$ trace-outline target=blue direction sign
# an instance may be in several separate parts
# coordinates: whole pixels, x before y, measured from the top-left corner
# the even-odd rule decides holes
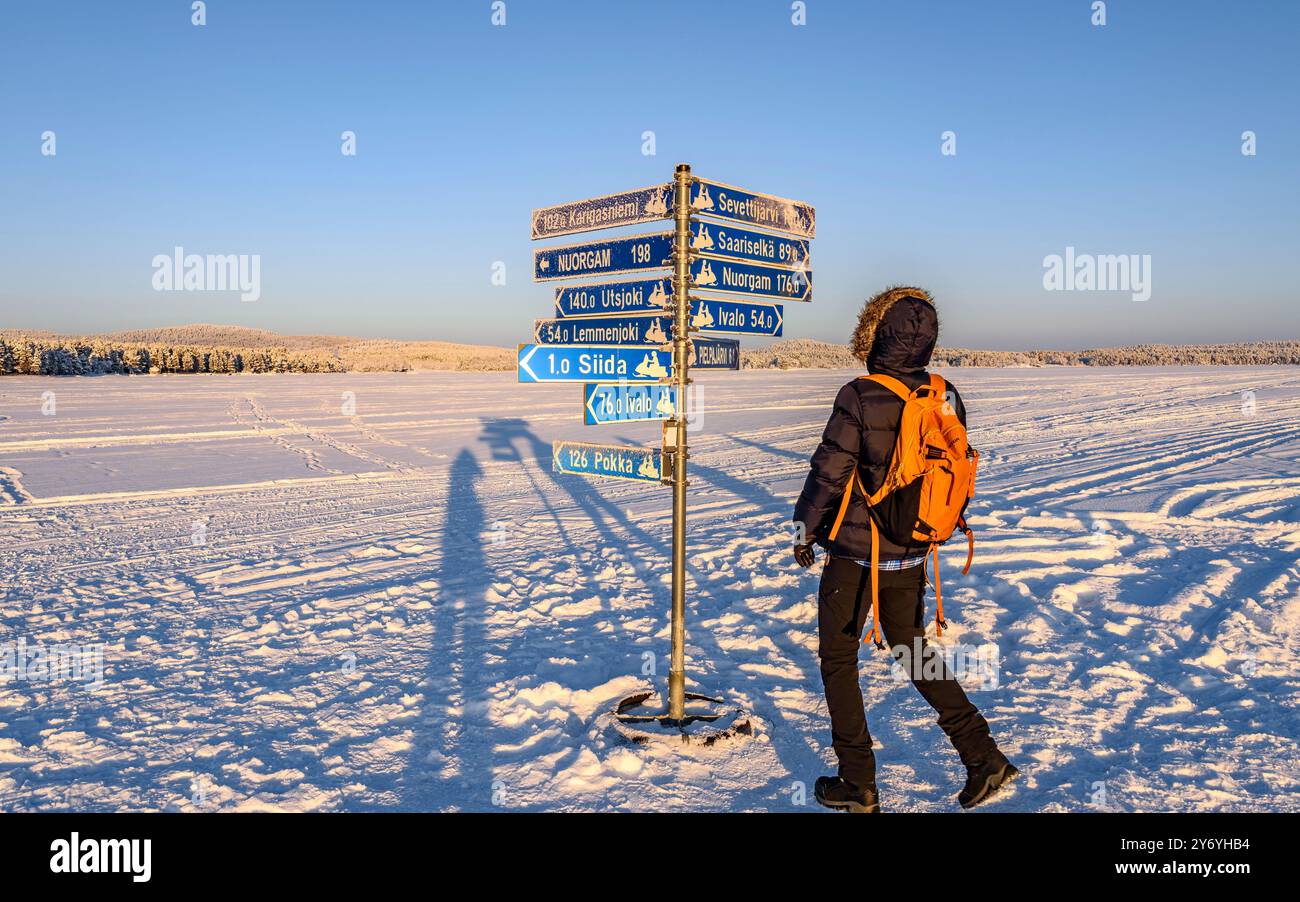
[[[544,382],[634,381],[653,382],[672,377],[672,354],[655,348],[522,344],[518,348],[518,381],[523,383]]]
[[[602,425],[634,421],[667,420],[675,414],[676,385],[659,385],[611,383],[593,384],[587,383],[583,391],[585,425]]]
[[[762,265],[704,258],[690,261],[690,271],[695,287],[709,291],[770,297],[792,301],[812,301],[811,271],[782,269]]]
[[[553,445],[553,469],[558,472],[603,477],[658,482],[662,473],[659,450],[624,446],[604,445],[564,441],[555,441]]]
[[[556,319],[540,319],[535,321],[535,343],[545,345],[662,345],[672,339],[672,318],[664,314],[648,315],[589,317],[576,317]]]
[[[695,221],[691,223],[691,250],[697,255],[709,257],[737,259],[796,269],[807,269],[810,263],[809,242],[805,239],[784,237],[738,228],[722,223]]]
[[[695,331],[716,332],[739,334],[752,334],[779,337],[783,335],[783,307],[779,305],[692,297],[690,312],[690,328]]]
[[[672,233],[662,233],[627,237],[583,244],[543,248],[534,252],[535,280],[540,281],[595,275],[662,269],[669,265],[672,252]]]
[[[672,185],[658,185],[534,210],[532,220],[532,239],[539,239],[659,220],[671,215],[673,206]]]
[[[738,370],[740,366],[740,350],[739,341],[730,339],[709,339],[696,337],[691,340],[691,354],[688,365],[693,368],[706,369],[725,369]]]
[[[555,291],[556,316],[560,318],[574,316],[597,316],[643,312],[659,312],[665,308],[672,296],[671,280],[666,278],[656,278],[580,286],[557,287]]]
[[[690,195],[692,212],[699,215],[720,218],[785,232],[808,238],[815,237],[815,212],[813,207],[805,203],[775,196],[748,191],[721,183],[698,179],[692,184]]]

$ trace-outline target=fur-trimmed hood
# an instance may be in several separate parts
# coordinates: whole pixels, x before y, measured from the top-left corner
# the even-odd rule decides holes
[[[933,299],[927,291],[913,286],[894,286],[879,293],[865,303],[859,315],[859,320],[850,341],[850,349],[855,356],[866,364],[870,372],[905,373],[923,371],[930,361],[938,337],[939,323]]]

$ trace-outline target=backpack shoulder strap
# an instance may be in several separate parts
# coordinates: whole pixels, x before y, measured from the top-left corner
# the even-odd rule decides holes
[[[893,377],[882,374],[872,374],[858,378],[877,383],[888,389],[905,401],[911,396],[912,392],[899,380]]]
[[[947,384],[943,377],[937,374],[931,374],[929,385],[933,394],[938,397],[945,397],[947,393]]]
[[[857,482],[857,464],[855,460],[849,480],[846,485],[839,508],[831,529],[828,534],[828,540],[833,543],[837,536],[850,504],[853,490]]]

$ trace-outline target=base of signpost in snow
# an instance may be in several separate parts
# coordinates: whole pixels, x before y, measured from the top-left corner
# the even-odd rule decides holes
[[[684,693],[684,710],[681,720],[671,719],[666,713],[665,701],[654,689],[645,689],[621,699],[604,718],[607,727],[626,741],[637,744],[668,741],[709,746],[721,740],[756,735],[755,721],[740,707],[717,698],[690,692]]]

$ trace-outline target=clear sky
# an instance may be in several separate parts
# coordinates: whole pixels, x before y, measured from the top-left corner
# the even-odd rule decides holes
[[[207,321],[294,332],[442,339],[506,345],[529,339],[531,319],[550,311],[551,286],[531,282],[530,209],[669,180],[675,162],[691,162],[695,174],[815,204],[814,303],[787,306],[787,336],[844,341],[863,297],[891,282],[921,283],[938,298],[947,346],[1077,348],[1125,343],[1300,338],[1300,301],[1294,268],[1300,231],[1300,3],[1110,0],[1103,28],[1091,25],[1091,0],[807,2],[807,25],[794,27],[790,0],[506,0],[506,26],[492,26],[490,0],[387,2],[209,0],[205,27],[192,26],[190,1],[7,3],[0,5],[0,326],[83,332]],[[262,296],[152,291],[152,258],[179,245],[192,254],[260,254]],[[1151,300],[1135,303],[1127,292],[1045,291],[1043,259],[1073,246],[1079,254],[1150,254]],[[342,131],[356,132],[356,156],[340,153]],[[956,132],[956,156],[941,154],[942,132]],[[1257,155],[1242,155],[1244,130],[1256,132]],[[56,156],[41,155],[44,131],[56,133]],[[493,262],[505,261],[506,285],[491,284]],[[655,132],[656,155],[642,154],[644,131]]]

